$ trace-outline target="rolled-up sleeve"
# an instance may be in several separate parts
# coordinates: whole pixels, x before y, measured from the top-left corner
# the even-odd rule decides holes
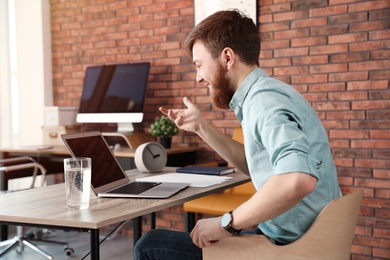
[[[273,169],[273,174],[280,174],[292,172],[304,172],[318,178],[317,169],[320,165],[320,162],[310,157],[310,148],[309,141],[303,130],[304,126],[300,117],[305,116],[298,111],[296,107],[291,104],[288,96],[282,93],[268,90],[262,90],[255,95],[257,102],[260,100],[262,104],[257,112],[249,116],[256,116],[259,120],[252,120],[258,124],[253,127],[256,136],[260,136],[261,144],[267,151],[269,155],[270,164]]]

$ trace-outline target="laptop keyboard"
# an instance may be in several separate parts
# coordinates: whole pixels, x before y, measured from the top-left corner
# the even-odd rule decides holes
[[[108,192],[106,193],[125,194],[132,194],[136,195],[141,194],[141,193],[157,186],[161,184],[162,183],[152,182],[133,182],[128,184]]]

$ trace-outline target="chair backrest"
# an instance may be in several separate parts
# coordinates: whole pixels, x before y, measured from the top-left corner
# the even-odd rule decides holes
[[[254,187],[252,182],[249,182],[244,184],[236,186],[233,188],[227,189],[223,192],[226,193],[231,193],[247,195],[251,195],[255,193],[256,191],[256,189]],[[239,142],[243,144],[244,142],[244,138],[242,128],[236,128],[233,130],[232,139]],[[229,167],[233,166],[230,164],[228,164]]]
[[[216,259],[216,257],[223,259],[258,259],[271,260],[275,259],[282,260],[307,260],[311,259],[322,260],[348,260],[350,255],[351,248],[358,216],[360,211],[360,207],[363,194],[363,189],[334,200],[325,207],[318,216],[308,231],[298,240],[288,245],[282,246],[277,246],[271,243],[265,236],[257,235],[246,235],[230,237],[222,240],[210,247],[203,249],[203,259]]]
[[[321,256],[321,259],[336,259],[345,260],[349,259],[353,238],[358,216],[360,211],[360,207],[363,194],[363,188],[355,192],[336,199],[324,207],[308,231],[299,239],[292,244],[295,249],[293,254],[299,254],[299,256],[303,256],[307,255],[314,256]]]
[[[0,172],[2,171],[7,172],[18,171],[31,168],[34,170],[32,176],[32,182],[29,188],[33,188],[36,186],[35,183],[38,171],[38,168],[41,172],[41,180],[39,186],[39,187],[43,187],[46,179],[46,168],[42,166],[42,165],[38,163],[32,158],[28,156],[23,156],[19,157],[3,159],[0,159]],[[6,176],[3,181],[8,182],[9,179],[14,179],[11,177]],[[7,185],[5,186],[7,190],[11,190],[10,189],[7,182]],[[24,177],[22,176],[18,176],[17,178]],[[22,186],[21,190],[22,188],[23,190],[23,184]]]

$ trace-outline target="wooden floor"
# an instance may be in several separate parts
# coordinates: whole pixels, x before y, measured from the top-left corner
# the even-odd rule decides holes
[[[50,240],[67,242],[70,249],[71,247],[74,251],[73,255],[69,257],[65,255],[64,245],[61,245],[31,241],[45,251],[53,256],[55,260],[82,259],[90,251],[90,238],[89,233],[82,233],[70,231],[53,230],[48,233],[47,232],[44,238]],[[105,240],[100,246],[100,258],[106,260],[133,260],[133,239],[128,237],[124,237],[118,234],[114,238]],[[0,257],[1,260],[43,260],[47,258],[25,246],[23,251],[20,255],[16,252],[15,247],[9,251],[3,256]],[[14,236],[15,229],[11,227],[9,238]],[[105,232],[100,232],[101,240],[108,234]],[[90,256],[83,259],[90,260]]]

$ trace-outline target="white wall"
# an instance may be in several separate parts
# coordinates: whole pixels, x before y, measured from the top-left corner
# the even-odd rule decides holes
[[[17,57],[18,71],[18,83],[19,89],[18,94],[19,110],[18,114],[19,122],[19,132],[15,141],[10,145],[34,145],[42,143],[42,127],[44,120],[44,106],[51,106],[53,102],[52,87],[51,41],[50,28],[50,11],[49,0],[15,0],[16,38]],[[4,103],[8,98],[1,93],[10,94],[5,89],[9,88],[9,80],[0,81],[2,92],[0,93],[1,121],[10,117],[10,122],[15,120],[15,115],[7,116],[11,107]],[[1,146],[8,146],[7,140],[9,133],[8,128],[12,122],[1,123]],[[5,72],[2,64],[0,75],[7,73],[7,65],[4,65]],[[3,38],[3,31],[0,31],[0,38]],[[1,63],[7,62],[1,59]],[[4,53],[1,51],[0,56]]]
[[[9,86],[10,79],[9,74],[10,69],[9,64],[9,50],[8,52],[9,43],[7,39],[9,38],[8,29],[8,8],[7,1],[0,1],[0,146],[9,146],[11,143],[11,118],[10,89],[6,86]]]

